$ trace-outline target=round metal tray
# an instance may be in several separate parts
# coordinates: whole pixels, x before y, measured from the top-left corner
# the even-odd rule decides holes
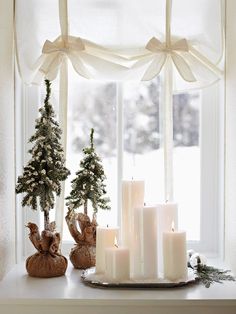
[[[82,281],[86,284],[92,287],[105,288],[132,288],[130,289],[137,288],[171,288],[180,287],[195,282],[197,278],[192,268],[188,268],[188,276],[186,281],[181,280],[176,282],[170,281],[166,279],[161,278],[155,279],[147,279],[137,280],[131,279],[126,281],[116,282],[112,282],[106,279],[105,274],[96,274],[95,267],[93,267],[83,271],[81,275]]]

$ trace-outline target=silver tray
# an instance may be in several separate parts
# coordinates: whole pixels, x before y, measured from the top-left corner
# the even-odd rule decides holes
[[[105,274],[96,274],[95,267],[93,267],[83,271],[81,275],[82,281],[86,284],[92,287],[103,288],[159,288],[172,288],[184,286],[188,284],[196,282],[197,277],[194,273],[193,268],[188,268],[188,277],[186,281],[181,280],[176,282],[170,281],[166,279],[161,278],[155,279],[147,279],[137,280],[131,279],[126,281],[116,282],[112,282],[106,279]]]

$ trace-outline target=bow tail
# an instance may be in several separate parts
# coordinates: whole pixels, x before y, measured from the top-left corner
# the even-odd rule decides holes
[[[195,82],[196,80],[196,79],[190,67],[186,61],[185,61],[183,57],[174,52],[172,52],[171,56],[172,60],[176,67],[181,77],[186,81],[191,82]]]
[[[64,55],[59,52],[58,52],[54,54],[54,56],[47,57],[42,65],[39,70],[40,72],[44,74],[46,78],[50,80],[54,80],[57,77]]]
[[[160,73],[166,61],[167,56],[165,53],[161,53],[157,55],[156,55],[153,60],[149,65],[144,74],[142,78],[142,81],[146,81],[151,80]]]
[[[93,78],[93,77],[89,70],[84,64],[81,60],[80,55],[77,53],[70,52],[68,55],[68,57],[74,69],[78,74],[87,79],[89,79]]]

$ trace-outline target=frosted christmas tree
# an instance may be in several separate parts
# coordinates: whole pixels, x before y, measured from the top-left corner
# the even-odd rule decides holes
[[[23,170],[23,175],[18,177],[16,188],[16,193],[25,193],[22,202],[22,207],[26,206],[30,207],[34,210],[40,209],[44,214],[44,229],[40,235],[37,225],[31,223],[27,224],[30,229],[30,240],[39,252],[28,258],[26,265],[30,275],[40,277],[49,277],[61,275],[59,269],[50,274],[49,269],[40,270],[40,260],[43,264],[42,257],[43,253],[49,264],[53,262],[49,256],[60,258],[61,262],[57,261],[57,265],[67,266],[67,262],[65,258],[59,254],[60,234],[55,232],[55,222],[50,223],[49,212],[54,206],[55,202],[55,195],[60,195],[61,191],[61,181],[64,181],[70,173],[65,166],[65,161],[63,149],[61,143],[61,136],[62,132],[57,121],[55,119],[55,114],[51,104],[49,102],[51,91],[50,82],[45,79],[46,91],[46,95],[43,106],[39,109],[40,117],[36,120],[35,133],[28,141],[34,145],[29,151],[31,158]],[[31,264],[35,263],[35,258],[39,264],[37,268],[31,269]]]
[[[94,129],[91,129],[90,138],[90,146],[83,149],[84,157],[80,163],[80,168],[76,173],[76,178],[72,180],[72,189],[67,199],[68,212],[66,217],[66,221],[71,234],[77,244],[71,251],[70,258],[75,268],[87,268],[95,265],[96,225],[97,227],[96,218],[96,214],[99,209],[109,210],[110,208],[109,204],[110,200],[106,195],[106,187],[104,182],[106,178],[101,160],[95,150],[93,139]],[[88,202],[91,203],[93,210],[93,217],[91,221],[88,215]],[[83,213],[77,213],[75,210],[83,206]],[[79,225],[79,230],[77,226],[77,221]]]
[[[84,157],[80,163],[80,170],[76,174],[76,178],[72,182],[72,189],[69,196],[66,199],[68,200],[67,204],[70,209],[74,209],[83,206],[84,208],[84,214],[87,215],[88,201],[89,199],[91,203],[95,214],[96,212],[97,214],[98,208],[105,209],[110,209],[109,202],[110,201],[108,197],[106,197],[106,187],[104,181],[106,178],[100,157],[97,154],[95,150],[93,141],[94,129],[91,129],[90,140],[90,147],[83,148]]]

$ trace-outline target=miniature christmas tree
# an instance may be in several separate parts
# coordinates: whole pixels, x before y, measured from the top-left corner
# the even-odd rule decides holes
[[[80,163],[80,170],[76,172],[76,178],[72,180],[72,189],[67,199],[68,212],[66,216],[66,221],[71,234],[77,244],[71,251],[70,258],[75,268],[87,268],[95,265],[96,225],[97,227],[96,218],[96,214],[99,208],[107,210],[110,209],[109,203],[110,199],[106,195],[106,188],[104,181],[106,178],[100,157],[96,153],[93,140],[94,129],[91,129],[90,138],[90,146],[83,149],[84,157]],[[92,222],[88,216],[88,203],[90,200],[94,213]],[[82,206],[84,213],[76,213],[74,210]],[[78,230],[76,222],[78,221],[80,231]]]
[[[55,119],[55,115],[52,106],[49,102],[51,91],[50,82],[45,79],[46,89],[46,95],[43,107],[39,108],[40,116],[36,121],[35,127],[36,131],[34,135],[29,140],[30,143],[34,143],[33,147],[28,151],[32,156],[23,170],[23,175],[18,177],[16,188],[16,193],[25,193],[22,202],[22,206],[28,206],[35,210],[39,207],[44,214],[44,230],[40,236],[37,225],[31,223],[27,224],[30,229],[30,239],[39,252],[44,253],[51,252],[51,245],[57,243],[57,250],[59,245],[59,234],[54,232],[55,224],[50,222],[49,217],[49,211],[54,207],[55,199],[54,194],[60,195],[61,189],[61,181],[64,181],[70,173],[68,169],[65,166],[65,161],[63,149],[60,141],[62,132],[59,125]],[[55,254],[58,254],[56,249]]]
[[[80,170],[76,174],[76,178],[72,182],[72,189],[69,196],[66,199],[69,201],[65,204],[71,209],[79,208],[80,206],[84,206],[84,214],[87,215],[88,201],[89,200],[91,201],[94,212],[97,214],[98,208],[105,209],[110,209],[109,203],[110,201],[108,197],[105,197],[106,193],[106,187],[104,181],[106,178],[102,164],[100,158],[95,151],[93,140],[94,129],[91,129],[90,138],[90,147],[83,148],[84,157],[80,163]]]
[[[60,195],[61,189],[61,181],[64,181],[70,173],[68,169],[65,166],[65,161],[63,149],[60,141],[62,132],[56,120],[54,119],[55,115],[52,106],[49,102],[51,91],[49,80],[45,80],[46,88],[46,96],[44,102],[44,106],[39,109],[41,116],[36,121],[35,127],[36,131],[34,135],[28,141],[35,144],[29,151],[32,157],[24,168],[23,175],[18,177],[18,180],[16,188],[16,193],[26,193],[22,202],[22,206],[30,206],[33,210],[37,210],[38,206],[37,198],[39,201],[40,208],[44,213],[44,226],[46,231],[49,227],[49,210],[54,207],[55,198],[54,197],[54,192],[58,195]]]

